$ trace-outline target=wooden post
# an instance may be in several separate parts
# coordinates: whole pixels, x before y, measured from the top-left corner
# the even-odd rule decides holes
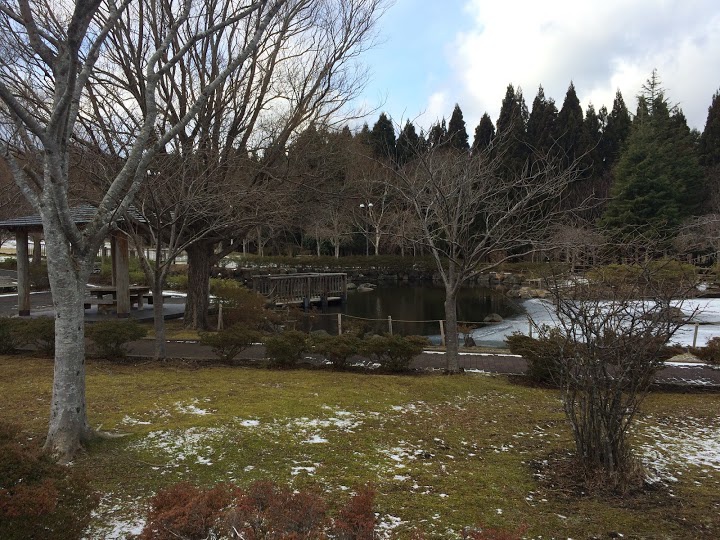
[[[388,316],[388,325],[389,335],[392,336],[393,334],[392,316]]]
[[[444,326],[444,322],[445,321],[441,320],[439,322],[440,326],[441,344],[444,347],[446,344],[445,333]]]
[[[306,312],[310,310],[311,304],[311,278],[308,276],[305,281],[305,287],[303,303],[303,307]]]
[[[18,312],[19,316],[30,316],[30,270],[28,252],[28,235],[27,231],[21,230],[16,231],[16,248],[17,270]]]
[[[342,335],[342,313],[338,313],[337,316],[337,321],[338,335]]]
[[[117,273],[116,260],[116,253],[117,247],[116,236],[114,232],[111,236],[110,244],[111,268],[111,285],[116,286],[116,277]]]
[[[696,322],[695,324],[693,340],[693,348],[695,348],[697,343],[697,340],[699,328],[699,323]]]
[[[117,308],[117,316],[120,318],[128,318],[130,314],[130,309],[129,270],[129,249],[127,236],[122,233],[118,232],[113,235],[115,239],[115,249],[113,253],[115,262],[114,266],[116,271],[115,280]]]
[[[223,306],[222,302],[218,299],[218,313],[217,330],[218,332],[222,330],[224,325],[223,322],[223,315],[222,306]]]

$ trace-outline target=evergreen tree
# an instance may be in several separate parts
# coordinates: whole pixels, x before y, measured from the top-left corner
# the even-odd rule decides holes
[[[600,154],[603,164],[603,171],[610,171],[619,158],[622,146],[629,135],[632,123],[629,112],[626,106],[620,90],[617,90],[614,100],[612,109],[607,118],[605,126],[603,129],[600,147]]]
[[[546,99],[543,87],[540,85],[536,96],[533,102],[527,125],[527,142],[534,150],[542,155],[548,152],[553,145],[555,128],[558,112],[553,99]]]
[[[602,135],[600,116],[596,113],[593,104],[589,102],[585,115],[583,126],[583,139],[580,146],[584,147],[587,154],[587,163],[590,168],[586,173],[594,179],[600,176],[603,171],[603,165],[600,150],[600,142]]]
[[[473,151],[480,149],[483,150],[490,146],[495,136],[495,127],[489,115],[485,112],[475,130],[473,145],[472,147]]]
[[[699,212],[705,197],[703,175],[695,148],[694,138],[688,129],[681,111],[670,107],[659,84],[657,73],[653,71],[653,75],[643,87],[643,92],[638,98],[638,114],[615,169],[615,183],[612,190],[613,197],[601,222],[610,231],[627,238],[640,234],[645,238],[652,236],[663,237],[674,232],[681,221]]]
[[[364,123],[360,131],[356,136],[357,140],[361,143],[369,146],[371,143],[371,139],[370,130],[368,124]]]
[[[398,166],[402,166],[412,160],[420,151],[420,138],[417,134],[415,127],[410,121],[407,121],[397,140],[397,162]]]
[[[373,127],[370,133],[370,143],[375,156],[379,158],[384,158],[394,162],[396,158],[396,138],[393,124],[385,113],[381,113],[378,120]]]
[[[554,135],[558,147],[563,154],[567,163],[572,163],[577,158],[586,153],[588,149],[587,144],[587,137],[585,130],[583,112],[573,84],[571,81],[562,106],[558,114]]]
[[[511,172],[522,170],[529,155],[529,149],[526,142],[527,132],[528,110],[521,89],[514,90],[513,84],[509,84],[502,104],[497,124],[497,136],[502,138],[504,157],[503,166]]]
[[[711,167],[720,166],[720,91],[714,94],[710,107],[708,109],[708,114],[705,126],[699,140],[699,151],[701,164],[706,167]]]
[[[435,148],[446,143],[447,137],[447,129],[444,117],[440,123],[436,123],[432,125],[428,134],[427,142],[430,148]]]
[[[465,123],[462,112],[458,104],[456,104],[450,119],[447,130],[447,137],[449,146],[460,151],[466,151],[469,149],[468,136]]]

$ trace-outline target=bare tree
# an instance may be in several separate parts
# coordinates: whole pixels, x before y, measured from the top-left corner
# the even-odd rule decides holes
[[[294,0],[284,3],[276,19],[241,68],[235,71],[220,85],[208,91],[206,82],[227,68],[227,51],[243,48],[256,23],[251,20],[239,20],[209,42],[196,44],[172,69],[167,71],[158,88],[158,98],[165,112],[159,122],[173,125],[198,95],[205,92],[209,98],[194,122],[178,134],[169,152],[185,158],[190,157],[207,166],[197,171],[207,190],[221,193],[228,175],[234,177],[239,163],[250,166],[252,193],[265,193],[268,197],[255,201],[253,213],[244,215],[236,211],[237,222],[228,221],[203,235],[193,234],[197,240],[187,245],[189,286],[185,321],[188,326],[204,329],[207,325],[209,279],[212,266],[237,248],[247,235],[249,216],[256,218],[251,227],[257,229],[260,252],[268,236],[261,230],[272,222],[277,209],[273,201],[282,197],[281,186],[293,172],[287,170],[286,147],[299,131],[313,121],[323,122],[342,115],[347,104],[363,86],[365,73],[355,62],[356,56],[370,44],[375,21],[381,12],[385,0],[332,2],[323,0]],[[143,94],[142,66],[136,65],[133,52],[127,45],[132,27],[112,35],[123,71],[130,75],[116,82],[133,95]],[[216,13],[217,18],[195,18],[196,32],[215,27],[223,14]],[[223,2],[214,0],[207,4],[222,6]],[[229,205],[240,206],[226,198]]]
[[[682,300],[695,285],[695,275],[676,262],[661,260],[638,265],[601,268],[589,273],[590,279],[556,275],[549,279],[549,288],[553,295],[557,329],[543,329],[540,339],[549,343],[556,357],[552,371],[561,388],[565,413],[570,423],[575,441],[577,457],[589,482],[622,491],[638,485],[644,478],[643,470],[632,454],[629,431],[656,373],[664,365],[662,350],[681,326],[692,320],[695,313],[682,313]]]
[[[190,0],[171,2],[149,2],[78,0],[74,3],[21,0],[0,3],[0,49],[0,99],[3,103],[2,150],[17,184],[43,219],[50,280],[56,314],[55,374],[46,449],[66,461],[94,434],[88,422],[85,399],[83,296],[96,253],[110,229],[130,204],[147,177],[146,172],[153,159],[179,135],[195,128],[195,116],[210,105],[210,97],[235,73],[245,67],[270,29],[282,24],[285,17],[296,12],[301,0],[228,0],[221,3]],[[82,229],[72,222],[68,197],[70,150],[73,139],[105,153],[113,149],[121,159],[100,198],[94,218]],[[216,37],[239,22],[245,22],[245,39],[236,47],[223,49],[224,65],[208,74],[171,120],[160,114],[166,104],[159,100],[169,73],[177,73],[202,43],[209,47]],[[95,117],[96,132],[81,128],[79,117]],[[127,92],[128,80],[133,78],[137,92]],[[127,70],[123,58],[131,58],[135,69]],[[213,20],[210,26],[199,26],[197,22]]]
[[[503,150],[501,133],[495,148],[473,153],[455,151],[442,145],[425,152],[418,152],[415,159],[394,174],[394,186],[415,212],[422,228],[421,241],[432,254],[445,289],[444,309],[447,329],[446,370],[455,373],[459,370],[458,358],[457,296],[461,286],[478,274],[513,256],[520,256],[535,249],[548,239],[550,233],[564,214],[561,204],[561,197],[567,186],[578,177],[575,167],[563,167],[557,162],[539,156],[517,174],[502,169]]]

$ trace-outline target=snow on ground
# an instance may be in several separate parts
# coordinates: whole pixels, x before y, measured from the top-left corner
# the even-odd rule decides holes
[[[523,302],[524,314],[508,318],[502,322],[486,326],[473,331],[472,336],[478,344],[498,344],[504,341],[511,334],[517,332],[527,335],[531,325],[539,327],[543,325],[556,326],[558,321],[552,310],[552,304],[546,300],[536,299],[531,299]],[[682,326],[673,338],[671,342],[686,346],[692,345],[695,329],[694,321],[699,323],[697,341],[697,346],[703,346],[714,337],[720,337],[720,299],[691,299],[676,303],[688,317],[694,314],[692,324]],[[537,330],[533,327],[533,334],[537,335]]]
[[[648,418],[638,422],[642,426],[639,430],[646,441],[639,446],[641,458],[649,473],[652,481],[677,481],[689,467],[699,467],[704,474],[720,473],[720,418],[709,423],[692,417],[682,417],[672,422],[662,419]]]
[[[236,440],[239,431],[250,432],[271,440],[288,435],[309,450],[312,445],[329,445],[344,433],[359,429],[369,421],[409,422],[432,413],[436,406],[464,408],[470,402],[491,400],[496,406],[512,396],[503,394],[477,395],[469,393],[450,402],[433,405],[423,401],[413,401],[390,406],[387,411],[351,411],[325,406],[318,417],[287,418],[261,422],[255,419],[239,418],[216,427],[194,427],[187,429],[153,431],[133,442],[131,446],[157,455],[159,474],[181,473],[191,467],[208,466],[225,467],[230,465],[224,460],[223,447],[231,440]],[[656,418],[648,416],[638,422],[638,453],[655,481],[673,482],[691,470],[720,485],[720,419],[702,420],[690,417]],[[482,447],[471,441],[462,440],[451,448],[442,437],[430,435],[419,440],[401,439],[375,450],[380,460],[367,456],[379,483],[395,483],[420,496],[452,500],[452,494],[439,492],[417,473],[427,467],[439,465],[442,472],[464,457],[474,458],[485,451],[500,453],[531,452],[515,442],[520,439],[550,445],[559,434],[542,426],[536,426],[530,430],[514,434],[511,439]],[[126,533],[137,533],[143,527],[139,501],[123,501],[106,494],[93,522],[93,529],[88,529],[88,537],[120,538]],[[323,464],[318,458],[302,452],[287,464],[287,473],[291,478],[309,476],[323,482]],[[390,538],[394,529],[404,523],[403,516],[381,515],[379,519],[382,539]],[[254,464],[240,464],[234,474],[241,476],[257,469]],[[530,507],[547,501],[533,498],[532,491],[527,498]],[[329,490],[347,491],[347,486],[328,486]],[[447,538],[458,538],[456,531],[447,531]],[[227,479],[234,480],[234,475],[230,474]]]
[[[102,497],[97,507],[92,513],[90,526],[85,531],[84,540],[90,540],[99,538],[110,539],[119,539],[140,534],[145,526],[145,519],[138,514],[138,509],[142,507],[143,502],[135,500],[122,501],[110,492]],[[106,516],[112,516],[109,520]],[[132,507],[133,511],[128,510]]]
[[[206,409],[202,409],[197,406],[198,400],[196,399],[188,404],[184,404],[179,402],[175,404],[175,408],[180,412],[184,414],[192,414],[202,416],[207,415],[212,413]]]

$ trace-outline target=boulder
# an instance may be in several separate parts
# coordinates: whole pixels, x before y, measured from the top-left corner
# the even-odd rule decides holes
[[[512,297],[517,298],[525,299],[538,298],[546,298],[550,292],[544,289],[538,289],[527,287],[521,287],[519,288],[510,290],[507,294]]]

